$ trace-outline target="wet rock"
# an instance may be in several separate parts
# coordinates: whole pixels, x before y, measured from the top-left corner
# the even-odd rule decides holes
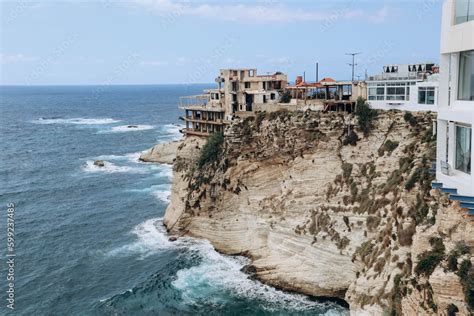
[[[94,163],[94,165],[100,167],[104,167],[105,165],[104,161],[102,160],[95,160]]]

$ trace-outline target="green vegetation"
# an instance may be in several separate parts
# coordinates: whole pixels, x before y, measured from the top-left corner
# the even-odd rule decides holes
[[[356,146],[357,142],[359,139],[358,135],[352,130],[351,130],[348,135],[346,135],[343,141],[343,145],[345,146],[347,145]]]
[[[453,304],[449,304],[447,307],[447,315],[450,316],[455,316],[458,311],[459,313],[459,310],[457,306]]]
[[[348,180],[351,175],[353,167],[353,165],[349,163],[344,162],[342,165],[343,174],[343,178],[347,183],[348,181]]]
[[[415,126],[417,124],[417,120],[416,119],[411,112],[405,112],[404,116],[404,120],[412,126]]]
[[[356,105],[356,113],[355,113],[357,117],[359,126],[363,133],[365,137],[367,137],[373,127],[373,121],[376,119],[377,115],[377,111],[372,109],[368,103],[361,97],[360,96],[357,100]]]
[[[415,273],[419,275],[422,274],[428,277],[432,274],[434,270],[438,265],[444,258],[445,254],[445,247],[441,238],[437,237],[431,237],[430,242],[432,249],[421,254],[418,256],[419,261],[415,269]]]
[[[466,302],[470,310],[474,312],[474,269],[470,260],[465,258],[461,263],[457,272],[459,278],[464,292]],[[469,249],[465,249],[466,245],[460,245],[458,244],[455,250],[458,254],[465,254],[469,253]]]
[[[379,156],[383,156],[387,151],[390,154],[398,147],[399,143],[400,142],[388,140],[379,148],[378,152]]]
[[[224,137],[222,133],[214,133],[209,136],[206,144],[203,147],[197,164],[200,168],[207,164],[213,163],[213,162],[217,161],[221,152],[221,148],[224,141]]]
[[[405,189],[409,191],[410,190],[415,186],[416,182],[418,182],[421,176],[422,171],[423,170],[419,168],[415,170],[405,184]]]
[[[402,298],[406,293],[406,286],[403,285],[402,280],[402,276],[401,274],[397,274],[394,278],[394,285],[391,292],[391,298],[390,315],[402,315],[402,311],[401,304]]]
[[[291,95],[289,91],[285,91],[280,97],[280,103],[290,103],[291,99]]]
[[[422,140],[421,138],[421,143],[428,143],[432,142],[436,140],[436,135],[433,134],[433,130],[432,126],[428,129],[427,129],[423,135]]]

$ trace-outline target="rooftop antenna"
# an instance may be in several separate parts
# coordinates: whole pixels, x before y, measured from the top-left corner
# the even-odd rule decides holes
[[[352,68],[352,83],[354,80],[354,73],[355,67],[357,64],[355,62],[355,56],[360,54],[363,52],[359,52],[355,53],[346,53],[346,55],[351,55],[352,57],[352,63],[347,64],[350,65]]]

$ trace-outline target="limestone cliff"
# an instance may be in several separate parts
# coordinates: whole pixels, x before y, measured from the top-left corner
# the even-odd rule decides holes
[[[217,159],[198,163],[204,141],[188,137],[179,148],[175,163],[172,197],[163,222],[171,233],[178,235],[186,234],[210,240],[217,250],[229,254],[244,254],[252,259],[250,270],[262,281],[275,286],[315,296],[337,297],[347,300],[354,314],[446,314],[448,308],[467,315],[468,309],[465,301],[468,285],[459,279],[459,269],[473,258],[466,250],[474,245],[473,225],[465,212],[429,187],[432,179],[429,169],[435,153],[435,141],[431,131],[433,115],[429,113],[406,114],[395,111],[379,112],[372,124],[360,121],[353,115],[305,111],[261,114],[228,127]],[[428,260],[430,255],[436,257],[434,263]],[[473,272],[469,265],[463,272]]]

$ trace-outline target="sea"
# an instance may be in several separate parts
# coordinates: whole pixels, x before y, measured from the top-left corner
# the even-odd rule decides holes
[[[263,284],[244,273],[242,269],[248,262],[247,258],[220,254],[205,240],[181,238],[174,242],[169,241],[162,219],[170,198],[173,166],[138,162],[139,153],[158,143],[180,139],[181,113],[178,107],[180,96],[198,94],[212,85],[190,85],[92,86],[0,86],[0,314],[31,315],[347,315],[349,310],[337,303],[279,290]],[[104,160],[105,167],[94,166],[94,160]]]

